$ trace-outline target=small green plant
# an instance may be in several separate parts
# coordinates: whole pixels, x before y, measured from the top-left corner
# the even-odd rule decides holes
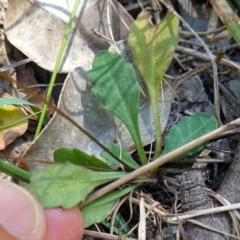
[[[175,47],[178,41],[178,26],[179,22],[177,17],[171,12],[168,12],[163,22],[155,27],[150,27],[148,21],[148,16],[146,12],[142,12],[131,26],[129,40],[128,38],[129,45],[133,53],[134,63],[137,68],[141,74],[144,82],[148,90],[149,95],[153,110],[154,119],[155,123],[156,135],[156,146],[154,158],[159,157],[161,150],[161,133],[160,116],[158,102],[158,97],[161,91],[160,91],[162,79],[164,74],[172,60],[172,55],[175,49]]]
[[[136,81],[135,71],[132,65],[127,63],[121,55],[105,51],[101,51],[95,57],[92,68],[87,75],[89,80],[92,85],[92,91],[99,99],[103,104],[106,110],[121,120],[125,125],[130,133],[134,142],[139,156],[140,164],[136,162],[126,150],[121,148],[117,145],[113,145],[109,146],[100,154],[105,160],[99,158],[93,155],[89,155],[79,149],[60,148],[55,150],[54,155],[55,161],[63,164],[50,165],[30,177],[29,191],[33,193],[39,200],[44,207],[48,208],[60,206],[64,208],[70,208],[84,201],[89,194],[97,187],[101,185],[120,178],[129,176],[131,174],[130,170],[136,170],[148,164],[141,139],[141,136],[138,123],[140,88]],[[134,63],[141,74],[150,96],[154,116],[156,133],[156,148],[153,160],[160,156],[161,150],[161,133],[160,116],[158,102],[158,97],[160,90],[162,78],[171,61],[173,52],[178,41],[178,20],[170,11],[166,16],[162,23],[154,27],[149,26],[146,13],[141,14],[131,27],[129,39],[129,44],[133,53]],[[173,127],[166,141],[162,156],[179,147],[209,132],[217,127],[217,123],[214,117],[207,114],[199,113],[190,117],[186,117],[177,125]],[[142,182],[155,176],[156,169],[152,169],[148,172],[135,177],[136,182],[133,182],[126,187],[116,190],[110,192],[89,204],[81,208],[85,222],[85,228],[96,222],[102,221],[110,211],[119,198],[141,185]],[[201,145],[196,147],[182,155],[180,157],[195,153],[204,147],[207,143],[207,141]],[[120,170],[122,163],[126,168],[129,172]],[[117,160],[112,156],[117,156],[121,161],[121,165]],[[110,151],[114,155],[109,155]],[[188,138],[185,137],[187,133]]]
[[[69,208],[85,200],[88,194],[92,192],[95,187],[130,174],[124,171],[115,171],[120,169],[120,164],[115,158],[105,151],[101,151],[101,156],[106,160],[105,162],[95,156],[91,156],[78,149],[60,148],[55,150],[54,157],[55,161],[66,163],[59,165],[52,165],[33,175],[30,182],[29,189],[40,201],[46,208],[60,206],[65,208]],[[125,125],[133,138],[140,160],[142,166],[147,164],[147,159],[143,147],[138,123],[140,88],[137,83],[134,69],[132,65],[127,63],[121,55],[105,51],[100,51],[95,57],[92,69],[88,72],[87,76],[92,85],[92,91],[99,99],[103,104],[106,110],[121,120]],[[156,129],[156,147],[155,158],[160,155],[161,145],[161,134],[160,117],[158,103],[158,95],[160,91],[161,81],[163,76],[171,61],[173,52],[178,40],[178,20],[170,11],[160,25],[153,27],[148,26],[146,13],[140,15],[138,19],[132,24],[129,40],[129,44],[132,50],[134,58],[134,63],[139,70],[143,78],[149,92],[150,100],[152,104]],[[207,114],[199,114],[190,117],[184,118],[183,123],[173,128],[166,143],[165,149],[162,154],[174,149],[216,128],[217,124],[215,118]],[[105,217],[119,198],[140,185],[133,182],[129,187],[113,191],[91,203],[102,207],[88,207],[89,205],[83,207],[83,212],[84,218],[94,215],[95,217],[89,220],[85,224],[86,228],[95,222],[100,221]],[[120,162],[132,170],[140,168],[139,164],[134,161],[129,153],[122,149],[117,145],[112,145],[107,148],[113,153],[122,160]],[[154,177],[154,168],[149,174],[141,174],[137,180],[145,180]],[[176,136],[185,135],[186,128],[188,129],[190,138],[181,140]],[[192,154],[204,147],[208,143],[207,142],[185,154]],[[96,169],[102,168],[100,170],[90,170],[85,167]]]

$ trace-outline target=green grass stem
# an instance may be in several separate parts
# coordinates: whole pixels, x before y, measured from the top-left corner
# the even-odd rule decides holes
[[[20,181],[27,182],[25,183],[30,183],[30,178],[32,174],[31,173],[20,168],[14,165],[4,161],[5,160],[0,159],[0,172],[2,172]]]
[[[68,23],[65,31],[63,39],[61,45],[58,55],[57,59],[52,76],[50,82],[50,83],[45,99],[48,103],[49,101],[51,96],[55,81],[61,62],[66,48],[67,42],[72,25],[73,22],[75,18],[76,12],[80,3],[80,0],[76,0]],[[41,116],[40,117],[39,121],[35,135],[35,139],[39,135],[42,128],[43,123],[46,113],[48,106],[46,103],[44,103]]]

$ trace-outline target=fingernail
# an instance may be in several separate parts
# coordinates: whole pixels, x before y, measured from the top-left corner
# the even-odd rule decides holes
[[[12,235],[20,239],[41,239],[42,235],[44,234],[41,232],[46,230],[44,213],[39,204],[29,192],[17,185],[13,183],[4,180],[0,180],[0,225],[8,231]]]

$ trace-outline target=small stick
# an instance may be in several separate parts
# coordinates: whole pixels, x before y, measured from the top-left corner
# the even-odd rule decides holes
[[[226,26],[223,26],[214,30],[201,32],[195,32],[200,36],[204,36],[212,33],[221,32],[226,29]],[[195,35],[191,32],[183,31],[179,31],[179,35],[180,33],[181,37],[186,38],[195,37]]]
[[[194,69],[190,70],[187,72],[176,78],[174,79],[177,81],[177,85],[181,84],[181,83],[190,78],[198,74],[211,68],[212,64],[211,62],[210,62],[197,67]],[[215,61],[217,64],[220,63],[224,56],[225,52],[225,48],[219,48],[218,51],[218,53],[215,59]]]
[[[101,39],[102,39],[107,42],[111,44],[113,44],[113,41],[109,38],[101,34],[93,28],[91,30],[92,33]]]
[[[4,66],[0,68],[0,72],[4,72],[11,69],[22,65],[30,62],[34,60],[33,59],[27,58],[28,59],[24,59],[20,61],[16,62],[6,66]]]
[[[209,61],[210,59],[208,55],[201,52],[199,52],[195,50],[188,48],[180,46],[176,46],[176,51],[178,51],[195,57],[200,58],[200,59],[205,61]],[[220,63],[222,65],[228,67],[237,71],[240,73],[240,68],[239,64],[233,61],[223,58],[222,59]]]
[[[212,64],[211,62],[209,63],[207,63],[197,67],[191,70],[190,70],[187,72],[176,78],[175,79],[177,82],[177,86],[179,85],[188,79],[194,76],[211,68]]]
[[[215,61],[217,64],[220,63],[220,62],[223,58],[225,54],[226,50],[224,47],[222,47],[218,49],[217,55],[215,59]]]
[[[139,176],[147,173],[169,161],[176,158],[186,152],[201,144],[209,141],[215,138],[216,138],[221,134],[227,131],[235,128],[239,126],[240,124],[240,118],[237,119],[227,124],[222,126],[217,129],[206,134],[184,145],[165,155],[156,159],[152,162],[137,169],[125,176],[111,183],[90,195],[86,200],[78,205],[80,208],[86,205],[102,196],[106,194]]]
[[[102,239],[107,240],[117,240],[121,239],[121,237],[114,235],[100,232],[88,230],[84,230],[84,235],[93,237],[94,238]],[[135,240],[137,239],[124,237],[123,239],[126,240]]]

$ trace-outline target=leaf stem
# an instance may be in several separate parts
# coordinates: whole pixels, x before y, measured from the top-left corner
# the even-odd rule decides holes
[[[161,125],[160,114],[158,106],[158,98],[154,97],[153,96],[151,100],[153,112],[155,125],[156,135],[156,145],[155,149],[154,158],[155,159],[160,156],[161,150]]]
[[[141,136],[139,135],[138,139],[140,139],[140,141],[138,142],[134,141],[138,154],[140,159],[141,165],[144,165],[148,163],[146,155],[141,141]]]
[[[75,15],[78,7],[80,3],[80,0],[76,0],[72,11],[70,17],[68,24],[66,28],[62,42],[60,48],[56,62],[53,73],[51,77],[50,83],[49,86],[45,99],[48,103],[49,102],[52,92],[57,74],[63,57],[67,43],[72,24],[75,18]],[[40,117],[39,121],[35,135],[35,139],[39,134],[41,130],[46,113],[48,105],[49,104],[44,103],[41,116]]]

